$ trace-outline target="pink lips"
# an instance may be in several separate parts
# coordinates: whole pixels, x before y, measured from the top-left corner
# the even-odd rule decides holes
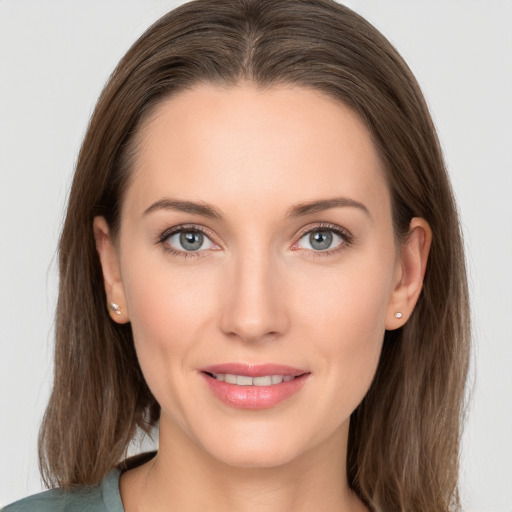
[[[229,363],[201,368],[201,374],[214,395],[226,404],[236,408],[253,409],[263,409],[275,406],[298,392],[304,385],[311,374],[307,371],[288,366],[271,364],[251,365],[236,363]],[[251,377],[262,377],[270,375],[279,375],[293,377],[292,379],[278,384],[258,386],[254,385],[237,385],[216,379],[213,375],[227,374]]]

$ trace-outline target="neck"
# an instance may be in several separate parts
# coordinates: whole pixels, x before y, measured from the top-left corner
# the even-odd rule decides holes
[[[121,478],[121,493],[126,512],[136,512],[174,510],[193,511],[197,510],[222,511],[231,509],[241,512],[256,512],[272,510],[278,512],[292,511],[296,512],[334,510],[342,512],[362,511],[367,510],[350,489],[347,482],[346,469],[346,453],[348,433],[348,424],[328,438],[320,445],[297,457],[293,461],[273,467],[234,467],[214,458],[203,450],[181,431],[164,421],[160,427],[159,451],[155,458],[143,465],[123,474]]]

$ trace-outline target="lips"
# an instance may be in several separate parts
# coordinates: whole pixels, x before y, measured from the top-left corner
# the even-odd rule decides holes
[[[202,369],[201,374],[209,388],[217,398],[229,406],[247,409],[261,409],[273,407],[284,401],[300,391],[311,375],[308,371],[288,366],[270,364],[258,365],[251,365],[235,363],[210,366]]]

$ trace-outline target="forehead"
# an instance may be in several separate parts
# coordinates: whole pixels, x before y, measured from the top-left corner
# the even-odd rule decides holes
[[[373,209],[389,211],[389,197],[384,172],[370,135],[365,125],[350,108],[322,93],[301,87],[281,86],[263,90],[248,84],[225,87],[201,85],[172,96],[161,103],[143,125],[138,135],[138,146],[132,178],[126,198],[132,208],[143,209],[164,195],[225,205],[239,211],[245,207],[267,211],[279,202],[284,209],[287,204],[342,195],[363,202]]]

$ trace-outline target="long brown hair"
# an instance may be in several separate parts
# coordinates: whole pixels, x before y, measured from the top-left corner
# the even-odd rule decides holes
[[[331,0],[198,0],[183,5],[161,18],[140,37],[120,62],[103,91],[94,112],[79,155],[60,243],[60,283],[56,322],[55,376],[53,390],[39,435],[40,466],[47,485],[69,486],[99,482],[124,456],[137,427],[147,430],[158,421],[159,407],[143,379],[134,348],[130,325],[115,325],[109,317],[92,227],[95,215],[105,216],[114,234],[118,228],[120,207],[136,147],[133,139],[142,122],[163,98],[198,83],[232,85],[244,80],[262,89],[282,82],[319,90],[351,107],[367,125],[385,167],[392,198],[393,218],[397,242],[406,236],[412,216],[427,219],[434,235],[422,293],[411,317],[400,330],[386,332],[380,363],[371,389],[351,417],[347,465],[349,484],[372,509],[382,511],[447,511],[458,507],[458,460],[469,347],[468,299],[462,240],[456,208],[436,133],[419,86],[408,68],[391,44],[369,23],[349,9]]]

